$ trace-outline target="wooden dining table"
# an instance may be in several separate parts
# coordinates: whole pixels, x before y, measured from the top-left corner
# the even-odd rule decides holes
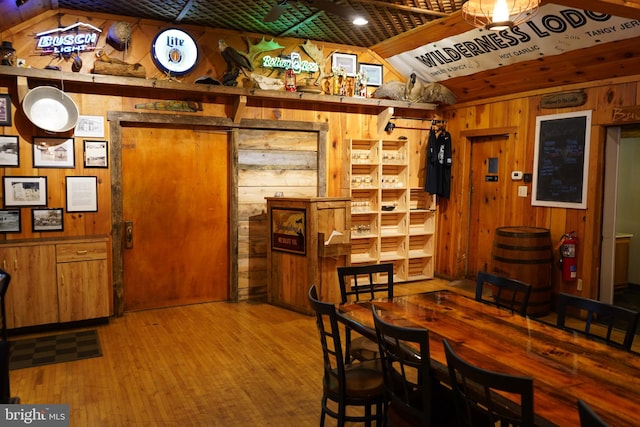
[[[460,356],[473,364],[489,370],[534,378],[534,407],[537,425],[580,426],[576,400],[582,399],[611,426],[640,426],[640,358],[638,354],[623,350],[586,338],[580,334],[569,332],[532,318],[524,317],[451,291],[444,290],[372,301],[341,304],[338,308],[341,320],[354,330],[371,338],[375,337],[371,304],[375,306],[382,318],[389,323],[405,327],[424,328],[429,330],[431,360],[438,376],[447,380],[446,361],[442,340],[446,339]]]

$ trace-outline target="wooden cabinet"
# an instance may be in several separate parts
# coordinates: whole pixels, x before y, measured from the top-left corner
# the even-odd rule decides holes
[[[313,314],[307,296],[310,285],[315,284],[321,301],[340,302],[340,292],[337,273],[337,267],[348,265],[351,247],[349,240],[350,218],[350,202],[348,198],[282,198],[267,198],[267,205],[269,229],[268,268],[268,295],[269,303],[308,314]],[[336,235],[330,237],[335,230]]]
[[[425,193],[421,188],[411,187],[410,183],[416,180],[411,174],[409,157],[410,153],[409,142],[405,140],[387,140],[351,139],[346,145],[350,150],[351,168],[346,184],[351,196],[351,234],[352,248],[351,265],[389,262],[394,264],[394,281],[398,282],[433,278],[433,265],[435,230],[435,196]]]
[[[6,300],[8,328],[16,328],[105,317],[111,315],[112,305],[112,296],[110,274],[110,243],[107,237],[13,241],[0,244],[0,259],[3,267],[12,277]]]

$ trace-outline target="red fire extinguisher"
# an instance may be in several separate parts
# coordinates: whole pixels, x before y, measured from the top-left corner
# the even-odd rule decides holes
[[[564,281],[572,281],[577,279],[577,256],[576,258],[578,239],[575,231],[563,235],[560,241],[560,264],[562,271],[562,277]]]

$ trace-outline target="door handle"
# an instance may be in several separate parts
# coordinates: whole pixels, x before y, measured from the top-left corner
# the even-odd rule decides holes
[[[125,221],[125,249],[132,249],[133,247],[133,222],[131,221]]]

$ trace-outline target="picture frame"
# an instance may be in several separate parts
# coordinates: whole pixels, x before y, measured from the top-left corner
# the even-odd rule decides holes
[[[74,132],[75,137],[102,138],[104,138],[105,134],[104,123],[104,118],[101,116],[97,116],[79,115],[78,120],[75,127]]]
[[[591,120],[592,110],[547,115],[536,117],[534,164],[534,171],[532,183],[532,206],[542,206],[581,209],[587,209],[587,197]]]
[[[19,137],[12,135],[0,135],[0,167],[19,167],[20,160],[19,153]]]
[[[32,228],[33,232],[64,231],[64,213],[62,208],[31,208],[32,222]]]
[[[278,208],[272,207],[270,212],[271,216],[271,242],[272,250],[302,255],[306,255],[306,213],[305,209],[288,208]]]
[[[21,209],[0,209],[0,233],[21,233]]]
[[[3,201],[4,207],[26,207],[47,206],[47,176],[3,176]]]
[[[86,168],[108,168],[108,141],[104,140],[83,140],[84,166]]]
[[[75,168],[75,155],[74,138],[44,137],[33,137],[33,168]]]
[[[66,212],[97,212],[98,208],[97,197],[97,176],[66,176]]]
[[[353,54],[339,53],[333,53],[332,58],[332,70],[335,70],[341,68],[345,69],[346,76],[353,77],[355,76],[357,69],[357,55]]]
[[[359,72],[367,76],[367,86],[371,86],[378,87],[383,84],[383,66],[379,64],[361,63],[359,65]]]
[[[6,94],[0,94],[0,126],[12,126],[12,108],[10,95]]]

